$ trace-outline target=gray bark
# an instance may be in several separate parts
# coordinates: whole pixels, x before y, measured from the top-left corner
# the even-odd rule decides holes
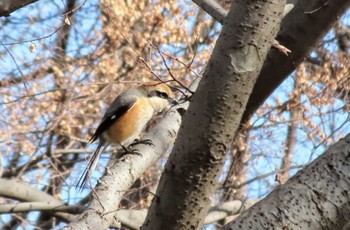
[[[141,229],[200,229],[210,204],[210,197],[215,190],[224,161],[226,152],[230,145],[238,128],[249,96],[266,55],[279,29],[279,24],[286,1],[250,1],[238,1],[232,6],[224,23],[223,28],[205,72],[187,112],[185,113],[182,127],[179,131],[178,137],[161,178],[159,186],[144,225]]]
[[[10,16],[10,12],[11,13],[19,9],[35,2],[39,0],[0,0],[0,17],[3,16]]]
[[[310,230],[327,229],[342,229],[348,223],[350,212],[350,134],[331,147],[321,156],[294,176],[285,184],[276,188],[272,193],[242,214],[233,221],[223,228],[224,230],[235,229],[306,229]]]

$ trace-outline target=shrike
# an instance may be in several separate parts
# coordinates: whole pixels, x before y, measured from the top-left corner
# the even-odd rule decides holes
[[[88,164],[78,182],[77,186],[80,190],[84,188],[96,166],[102,152],[111,144],[118,144],[123,147],[124,150],[128,152],[127,148],[142,131],[154,115],[164,109],[171,104],[177,104],[172,91],[165,83],[153,82],[140,85],[138,87],[126,90],[119,95],[112,103],[104,115],[98,127],[90,140],[90,144],[94,142],[98,139],[99,141],[98,145],[91,157]]]

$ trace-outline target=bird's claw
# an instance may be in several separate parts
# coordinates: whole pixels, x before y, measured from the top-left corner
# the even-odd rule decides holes
[[[123,146],[122,147],[124,151],[124,152],[121,153],[121,157],[122,156],[129,154],[135,155],[142,156],[142,155],[138,149],[133,149],[133,145],[134,146],[138,144],[143,144],[151,146],[155,146],[154,145],[150,139],[145,139],[141,140],[137,139],[127,147]]]
[[[124,146],[122,146],[123,150],[125,150],[121,153],[120,157],[121,157],[128,154],[142,156],[142,155],[138,149],[131,149],[130,146],[127,148]]]
[[[134,142],[129,145],[129,148],[134,146],[138,144],[142,144],[151,146],[155,146],[154,145],[150,139],[145,139],[139,140],[141,139],[136,139]]]

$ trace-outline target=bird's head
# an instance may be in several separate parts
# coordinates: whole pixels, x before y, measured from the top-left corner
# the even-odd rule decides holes
[[[144,91],[150,102],[152,106],[155,110],[159,111],[163,109],[169,105],[174,105],[178,104],[174,94],[170,88],[166,83],[156,82],[149,82],[143,84],[138,87],[143,90],[145,90]]]

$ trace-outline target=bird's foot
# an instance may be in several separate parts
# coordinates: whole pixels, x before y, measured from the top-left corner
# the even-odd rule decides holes
[[[151,146],[155,146],[154,145],[150,139],[145,139],[141,140],[137,139],[127,147],[123,146],[122,147],[124,151],[124,152],[121,153],[121,157],[122,156],[129,154],[135,155],[142,156],[142,155],[138,149],[133,149],[134,146],[138,144],[143,144]]]
[[[145,139],[139,140],[141,139],[135,139],[135,141],[129,145],[129,148],[131,148],[136,145],[138,144],[142,144],[151,146],[155,146],[154,145],[150,139]]]
[[[120,154],[120,158],[121,157],[128,154],[142,156],[142,155],[138,149],[131,149],[132,146],[127,147],[123,146],[122,147],[124,151]]]

